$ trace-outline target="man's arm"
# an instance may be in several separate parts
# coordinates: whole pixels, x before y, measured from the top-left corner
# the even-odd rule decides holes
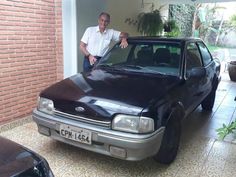
[[[80,44],[80,49],[84,56],[88,57],[90,54],[87,50],[86,48],[87,44],[85,44],[85,43],[81,41]]]
[[[121,32],[119,37],[120,37],[121,42],[120,47],[122,48],[126,48],[128,45],[127,39],[128,37],[128,33],[125,32]]]
[[[90,65],[93,65],[96,61],[97,59],[88,52],[86,48],[87,44],[85,44],[85,43],[81,41],[80,44],[80,49],[81,51],[88,60],[89,58]]]

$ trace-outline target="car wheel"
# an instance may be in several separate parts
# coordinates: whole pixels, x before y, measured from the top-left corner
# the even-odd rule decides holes
[[[170,164],[176,158],[179,146],[181,133],[181,124],[180,120],[181,120],[178,115],[179,114],[173,113],[170,117],[170,118],[165,129],[165,130],[162,141],[161,146],[158,152],[154,157],[155,160],[160,163],[165,164]]]
[[[216,88],[215,90],[214,87],[207,97],[203,100],[201,104],[202,108],[203,109],[209,111],[211,111],[214,105],[216,92]]]

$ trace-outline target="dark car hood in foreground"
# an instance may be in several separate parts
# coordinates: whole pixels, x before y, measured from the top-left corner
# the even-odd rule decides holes
[[[116,113],[121,113],[138,115],[141,111],[149,105],[153,99],[157,99],[167,93],[169,89],[180,82],[179,77],[161,75],[157,74],[155,75],[145,74],[141,75],[136,73],[113,73],[103,70],[97,69],[88,74],[78,74],[59,82],[44,90],[44,91],[39,95],[53,100],[55,108],[63,112],[75,114],[75,108],[80,106],[86,109],[88,114],[98,118],[99,116],[106,117],[110,117]],[[84,114],[86,114],[85,110]]]
[[[7,177],[18,174],[21,172],[23,172],[33,167],[39,163],[40,159],[36,157],[33,153],[25,149],[20,145],[13,142],[7,139],[0,137],[0,176],[3,177]]]

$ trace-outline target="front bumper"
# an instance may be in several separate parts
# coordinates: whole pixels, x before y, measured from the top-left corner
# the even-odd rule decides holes
[[[69,119],[65,117],[53,115],[49,115],[41,112],[36,109],[33,112],[33,120],[37,123],[39,133],[49,136],[55,139],[63,142],[69,144],[88,150],[110,156],[126,160],[134,161],[141,160],[154,155],[157,153],[160,147],[164,131],[164,127],[160,128],[154,132],[149,134],[135,134],[116,131],[109,128],[95,125],[92,125],[88,123],[81,122],[78,120]],[[92,132],[92,136],[91,138],[93,144],[89,145],[74,141],[60,136],[59,130],[61,124],[65,124],[81,128],[86,129]]]

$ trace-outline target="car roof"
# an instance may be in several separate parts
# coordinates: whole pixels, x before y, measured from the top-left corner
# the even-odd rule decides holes
[[[155,36],[131,36],[133,37],[129,37],[128,40],[129,41],[131,42],[132,41],[153,42],[159,42],[157,41],[164,42],[180,42],[195,41],[203,41],[199,38],[188,37],[180,38],[182,37],[177,38],[175,37],[171,37]]]

